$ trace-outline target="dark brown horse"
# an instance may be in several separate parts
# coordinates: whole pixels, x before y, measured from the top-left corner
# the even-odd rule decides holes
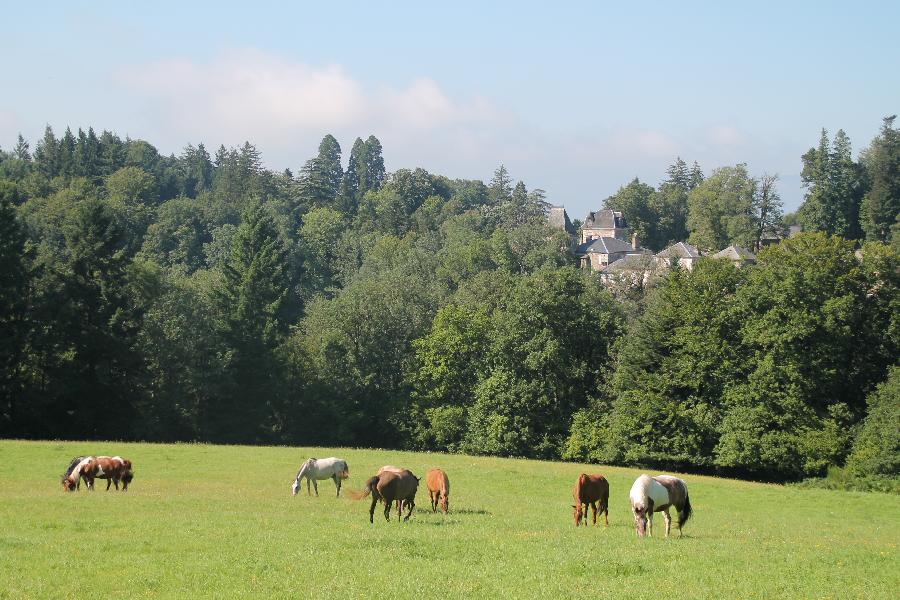
[[[94,457],[85,465],[81,467],[81,477],[85,479],[88,489],[93,491],[94,483],[94,479],[98,478],[107,480],[107,492],[111,484],[115,485],[116,490],[118,490],[120,480],[123,484],[122,491],[126,491],[129,483],[133,480],[132,464],[130,460],[117,457],[99,456],[101,457]]]
[[[409,470],[404,469],[399,472],[389,471],[383,471],[367,480],[362,494],[359,498],[363,498],[371,494],[373,499],[370,508],[370,523],[374,523],[374,513],[376,504],[379,500],[385,503],[384,515],[386,520],[390,522],[390,513],[393,502],[398,501],[398,523],[401,517],[403,506],[408,507],[408,512],[403,520],[408,521],[411,515],[415,505],[414,501],[419,481]]]
[[[604,513],[605,525],[608,526],[608,510],[609,488],[608,482],[604,476],[581,474],[574,485],[573,492],[573,498],[576,503],[573,507],[576,528],[583,522],[587,527],[587,519],[588,505],[593,511],[593,526],[597,524],[598,504],[599,502],[599,512]]]
[[[439,504],[442,511],[446,515],[449,511],[449,497],[450,487],[449,480],[445,472],[440,469],[432,469],[426,473],[426,485],[429,492],[433,512],[436,512]]]

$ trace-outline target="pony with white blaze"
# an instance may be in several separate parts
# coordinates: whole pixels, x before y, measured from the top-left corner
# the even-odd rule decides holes
[[[296,496],[300,487],[302,478],[306,478],[307,482],[307,490],[310,495],[310,481],[315,489],[316,496],[318,497],[317,480],[333,479],[336,486],[337,497],[340,493],[342,480],[349,478],[349,469],[346,461],[342,459],[334,457],[322,459],[309,458],[302,464],[292,485],[292,495]]]
[[[652,537],[652,520],[654,512],[663,512],[666,527],[665,538],[669,536],[671,520],[669,509],[674,506],[678,515],[679,537],[682,533],[682,528],[692,514],[692,509],[689,498],[686,483],[681,479],[672,476],[662,475],[653,477],[643,474],[635,480],[630,492],[630,500],[635,522],[636,532],[639,537],[643,537],[646,529],[647,535]]]

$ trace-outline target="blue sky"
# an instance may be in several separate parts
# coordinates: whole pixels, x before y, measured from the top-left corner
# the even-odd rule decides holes
[[[655,186],[676,156],[699,163],[708,174],[713,168],[745,161],[752,174],[779,173],[781,195],[789,211],[801,203],[800,154],[817,143],[820,129],[845,129],[858,153],[878,132],[882,117],[900,112],[900,43],[896,34],[900,2],[828,2],[680,3],[530,2],[458,2],[427,6],[420,2],[344,2],[336,3],[177,3],[163,2],[17,3],[2,10],[8,27],[0,39],[6,83],[0,97],[0,148],[11,149],[19,132],[34,144],[48,122],[56,130],[91,126],[150,141],[166,154],[203,141],[210,148],[254,142],[270,169],[295,169],[314,154],[323,134],[333,133],[347,152],[356,136],[376,135],[383,143],[387,168],[420,167],[452,177],[488,179],[501,162],[530,188],[545,188],[549,200],[579,219],[635,176]]]

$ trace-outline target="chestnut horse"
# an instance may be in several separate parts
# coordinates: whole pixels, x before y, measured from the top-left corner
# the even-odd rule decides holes
[[[397,500],[398,516],[398,523],[401,517],[403,506],[408,507],[408,511],[403,521],[408,521],[411,515],[415,505],[414,501],[419,481],[409,470],[404,469],[399,472],[382,470],[376,475],[367,480],[362,494],[357,499],[363,499],[371,493],[372,501],[370,508],[370,523],[374,523],[374,513],[376,504],[380,500],[385,503],[384,515],[386,520],[390,522],[390,513],[393,503]]]
[[[132,464],[130,460],[117,456],[112,457],[104,456],[92,457],[89,462],[81,467],[81,477],[85,479],[88,490],[94,490],[94,478],[107,479],[107,492],[111,484],[115,485],[116,490],[118,490],[120,480],[123,484],[122,491],[127,491],[128,484],[133,480]]]
[[[587,527],[587,519],[588,505],[593,511],[593,525],[596,526],[598,510],[597,502],[599,505],[599,512],[603,513],[606,527],[608,524],[608,510],[609,488],[608,482],[604,476],[581,474],[574,485],[573,492],[573,497],[576,504],[572,506],[574,512],[575,526],[579,526],[583,522]]]
[[[439,504],[443,513],[446,514],[449,512],[449,499],[450,487],[449,480],[445,472],[440,469],[432,469],[426,473],[426,485],[429,492],[433,512],[436,512]]]
[[[654,512],[663,512],[665,523],[665,538],[669,536],[671,520],[669,509],[674,506],[678,515],[679,537],[682,533],[682,528],[692,514],[692,509],[689,498],[686,483],[682,480],[673,476],[661,475],[651,477],[643,473],[634,483],[630,492],[630,499],[635,521],[636,532],[639,537],[643,537],[646,529],[647,535],[652,537],[652,518]]]

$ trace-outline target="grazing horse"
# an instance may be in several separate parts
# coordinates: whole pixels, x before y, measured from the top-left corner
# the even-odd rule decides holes
[[[573,497],[576,504],[572,506],[574,513],[575,524],[577,528],[583,522],[587,527],[587,519],[588,505],[593,511],[593,525],[596,526],[598,510],[597,504],[599,501],[599,512],[603,513],[605,521],[605,526],[609,526],[608,515],[609,483],[603,475],[593,475],[581,474],[574,485],[573,492]]]
[[[401,519],[403,505],[409,508],[403,521],[408,521],[413,511],[415,505],[414,501],[419,481],[409,470],[404,469],[400,472],[384,471],[368,479],[364,487],[363,493],[357,499],[361,499],[371,494],[373,499],[370,508],[370,523],[374,523],[374,513],[376,504],[380,500],[385,503],[384,515],[386,520],[390,522],[390,513],[393,503],[397,500],[398,514],[398,523]]]
[[[85,456],[80,456],[72,459],[70,463],[62,477],[61,482],[65,491],[74,491],[80,488],[80,484],[82,476],[81,470],[95,457]]]
[[[634,483],[630,492],[630,501],[635,520],[636,532],[639,537],[643,537],[645,530],[648,536],[652,536],[652,520],[654,512],[663,512],[666,527],[665,534],[666,539],[670,531],[671,518],[669,512],[670,507],[674,506],[678,515],[679,537],[682,533],[682,528],[692,514],[692,509],[689,498],[686,483],[682,480],[673,476],[661,475],[651,477],[643,473]]]
[[[443,514],[449,513],[449,499],[450,487],[449,480],[445,472],[440,469],[432,469],[426,473],[426,485],[430,496],[433,512],[436,512],[439,503]]]
[[[81,475],[85,480],[89,490],[94,490],[94,479],[98,478],[107,480],[107,492],[112,483],[118,491],[120,480],[123,484],[122,492],[126,491],[129,484],[133,479],[132,464],[130,460],[117,456],[112,457],[104,456],[91,457],[90,461],[81,467]]]
[[[341,486],[342,480],[349,478],[349,469],[346,461],[335,457],[320,459],[310,458],[302,464],[292,485],[292,495],[296,496],[300,487],[302,478],[306,478],[308,495],[311,495],[310,490],[310,481],[314,487],[316,496],[318,497],[317,480],[333,479],[336,487],[336,496],[340,495]]]

